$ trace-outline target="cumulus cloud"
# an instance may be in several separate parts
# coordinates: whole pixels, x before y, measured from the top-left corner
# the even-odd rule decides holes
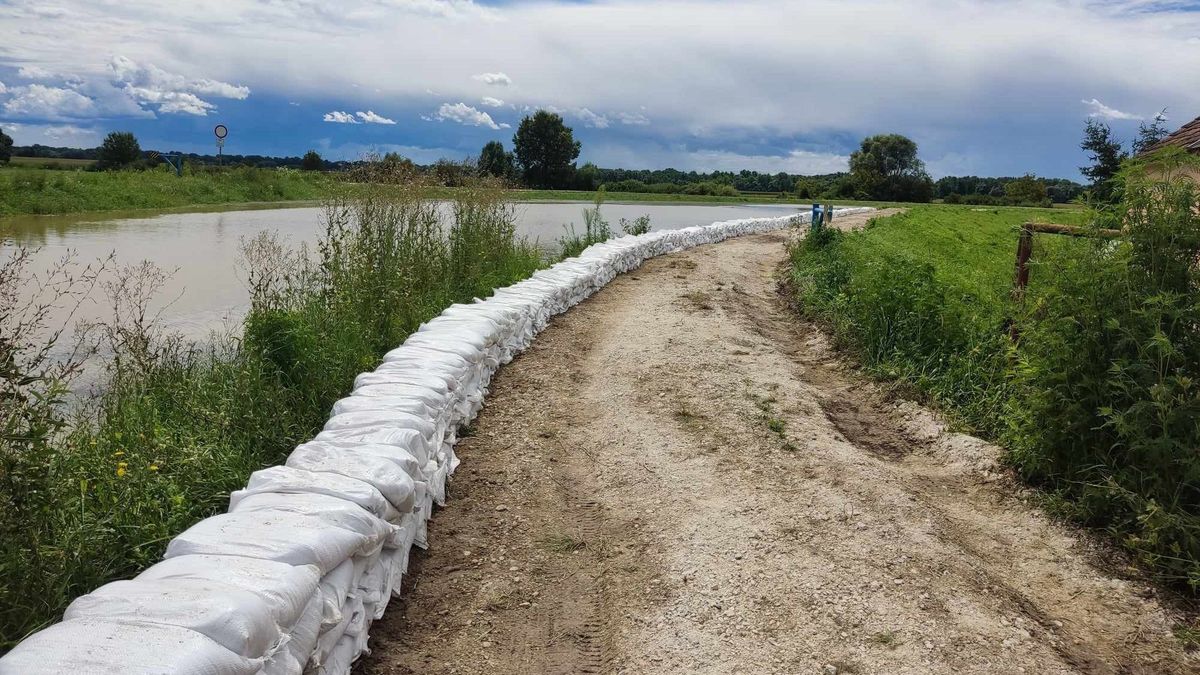
[[[684,0],[661,3],[597,0],[570,3],[407,0],[346,0],[337,3],[224,0],[215,18],[209,4],[123,0],[121,12],[94,0],[54,0],[65,12],[51,23],[31,10],[41,3],[0,1],[6,55],[20,55],[22,65],[108,84],[110,73],[94,66],[122,53],[172,74],[223,80],[279,100],[318,101],[352,81],[379,93],[375,99],[412,102],[396,119],[404,126],[409,111],[434,111],[442,102],[473,101],[476,108],[497,111],[480,101],[482,93],[504,92],[505,106],[547,102],[569,111],[585,108],[610,120],[605,130],[578,122],[586,153],[606,137],[639,148],[649,139],[663,147],[721,147],[748,157],[769,156],[796,143],[844,154],[865,134],[894,131],[915,138],[930,161],[956,151],[979,160],[979,172],[1077,175],[1079,118],[1093,110],[1077,103],[1095,92],[1124,110],[1174,109],[1189,118],[1200,111],[1200,14],[1173,0],[1013,0],[1001,4],[992,0],[808,0],[750,0],[738,3]],[[795,25],[817,25],[838,40],[838,50],[813,50],[795,35]],[[107,115],[129,97],[120,85],[111,99],[89,87],[75,87]],[[1096,45],[1122,44],[1139,35],[1137,50],[1096,50]],[[217,104],[219,99],[197,88],[168,88]],[[420,63],[422,68],[380,68],[380,63]],[[489,11],[503,26],[472,18]],[[455,146],[457,139],[431,138],[429,143]],[[136,54],[126,41],[137,34]]]
[[[364,112],[360,111],[355,113],[364,123],[373,124],[395,125],[397,123],[393,120],[379,115],[370,110]]]
[[[502,72],[490,73],[474,74],[471,79],[493,86],[509,86],[513,84],[512,79],[506,74]]]
[[[72,147],[94,147],[100,144],[104,134],[102,130],[95,127],[85,127],[73,125],[48,125],[4,123],[2,125],[6,133],[12,137],[16,145],[30,145],[37,144]]]
[[[469,126],[483,126],[495,130],[511,127],[507,124],[497,124],[490,115],[464,103],[460,102],[456,104],[443,103],[432,116],[424,118],[430,121],[450,121]]]
[[[359,124],[360,122],[355,117],[355,116],[347,112],[337,111],[332,111],[323,115],[323,121],[327,122],[345,124]]]
[[[585,107],[575,111],[575,115],[584,122],[585,126],[600,129],[607,129],[610,125],[610,121],[606,116],[598,114]]]
[[[1111,120],[1141,120],[1145,117],[1138,115],[1124,112],[1108,106],[1104,104],[1095,98],[1080,101],[1092,109],[1088,116],[1101,118]]]
[[[56,79],[56,74],[44,68],[37,66],[23,66],[18,69],[17,74],[19,78],[30,80],[45,80]]]
[[[5,86],[3,82],[0,82],[0,95],[6,94],[8,90],[6,86]]]
[[[121,86],[129,97],[143,105],[157,105],[158,112],[166,114],[178,113],[204,116],[216,109],[215,105],[199,97],[206,96],[238,100],[245,100],[250,94],[249,87],[208,79],[189,79],[181,75],[167,71],[151,63],[141,64],[123,56],[115,56],[110,62],[109,67],[115,83]]]
[[[81,118],[94,114],[96,110],[93,100],[72,89],[46,86],[39,84],[33,84],[23,87],[16,87],[11,90],[15,95],[3,105],[6,116],[17,118],[51,119]]]
[[[631,113],[619,112],[614,115],[622,124],[627,125],[642,126],[650,124],[650,120],[644,115],[640,113]]]
[[[494,97],[486,96],[481,99],[481,104],[486,106],[493,107],[501,107],[504,105],[504,101]]]

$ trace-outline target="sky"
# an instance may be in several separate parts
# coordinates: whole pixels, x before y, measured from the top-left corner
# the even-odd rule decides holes
[[[1022,175],[1079,178],[1081,130],[1089,116],[1109,123],[1120,138],[1130,141],[1140,122],[1165,108],[1172,129],[1200,115],[1200,1],[1150,0],[814,0],[665,0],[525,1],[427,0],[0,0],[0,127],[18,143],[94,148],[110,130],[133,131],[146,149],[215,152],[214,125],[228,126],[227,154],[299,155],[312,148],[328,159],[355,159],[368,152],[398,152],[421,163],[475,156],[486,142],[500,139],[508,149],[520,118],[541,107],[561,114],[584,147],[579,160],[607,167],[819,173],[843,170],[863,136],[897,132],[913,138],[932,175]]]

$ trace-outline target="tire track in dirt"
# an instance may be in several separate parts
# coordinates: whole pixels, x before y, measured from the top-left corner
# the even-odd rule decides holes
[[[1114,578],[1090,564],[1085,537],[1048,519],[1024,502],[996,465],[997,449],[975,439],[946,432],[927,411],[889,399],[835,357],[819,331],[799,321],[777,296],[773,274],[783,257],[783,236],[761,234],[654,259],[554,321],[530,350],[500,371],[486,407],[459,449],[463,463],[451,486],[452,499],[431,525],[431,547],[405,579],[404,594],[376,626],[372,656],[358,669],[364,673],[821,673],[1194,673],[1198,664],[1169,634],[1176,617],[1137,582]]]

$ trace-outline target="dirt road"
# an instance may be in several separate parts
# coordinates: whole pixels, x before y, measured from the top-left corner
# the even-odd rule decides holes
[[[1197,673],[1200,659],[1184,653],[1171,633],[1175,619],[1149,587],[1099,571],[1085,536],[1052,522],[1019,498],[1017,488],[995,466],[996,448],[943,430],[932,416],[913,405],[893,403],[837,360],[820,332],[794,318],[777,295],[774,274],[784,255],[783,235],[759,235],[655,259],[553,322],[528,352],[499,372],[488,404],[459,450],[463,463],[452,484],[452,500],[431,525],[432,549],[416,559],[402,596],[373,630],[373,654],[359,670],[366,673]]]

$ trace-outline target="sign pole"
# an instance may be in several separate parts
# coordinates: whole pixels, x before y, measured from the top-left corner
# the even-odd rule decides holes
[[[222,154],[225,141],[228,134],[228,130],[226,126],[222,124],[219,124],[214,127],[214,134],[216,138],[218,165],[222,165]]]

